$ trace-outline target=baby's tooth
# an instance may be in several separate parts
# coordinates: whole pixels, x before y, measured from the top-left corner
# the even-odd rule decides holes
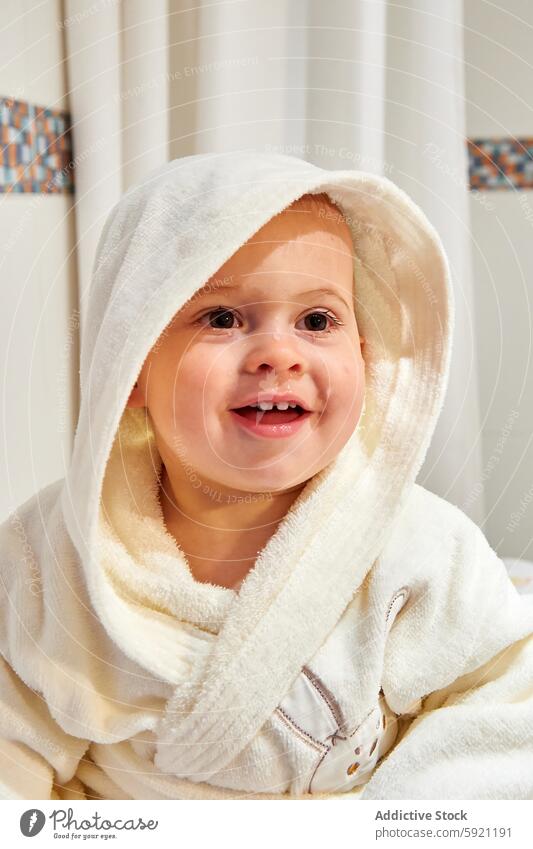
[[[297,405],[297,403],[295,402],[289,402],[289,407],[291,408],[295,408]]]
[[[277,402],[276,407],[277,405],[278,410],[279,410],[283,411],[288,409],[289,407],[289,403],[287,402]]]
[[[272,410],[274,405],[271,402],[263,401],[258,404],[260,410],[267,411]]]

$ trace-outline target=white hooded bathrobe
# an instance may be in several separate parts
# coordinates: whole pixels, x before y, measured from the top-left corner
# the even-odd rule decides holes
[[[389,180],[356,170],[326,171],[296,158],[253,152],[190,156],[165,165],[127,192],[110,213],[99,243],[82,346],[80,415],[69,473],[18,508],[0,529],[0,787],[3,798],[217,799],[222,798],[465,799],[533,799],[533,605],[518,593],[482,533],[460,510],[415,483],[443,402],[450,359],[453,307],[448,268],[439,237],[418,207]],[[239,591],[194,581],[185,555],[165,528],[157,492],[161,464],[147,411],[125,407],[146,355],[177,311],[259,227],[304,194],[323,192],[342,210],[353,234],[355,311],[365,345],[366,395],[360,423],[336,459],[308,482],[261,553]]]

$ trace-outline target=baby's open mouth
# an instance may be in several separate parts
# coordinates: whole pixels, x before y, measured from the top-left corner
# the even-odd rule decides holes
[[[276,404],[265,402],[259,404],[242,406],[244,407],[233,408],[233,412],[248,420],[256,423],[271,424],[285,424],[294,421],[305,414],[307,411],[299,405],[285,402]]]

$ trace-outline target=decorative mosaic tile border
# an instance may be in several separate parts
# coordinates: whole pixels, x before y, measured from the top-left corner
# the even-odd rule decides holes
[[[36,106],[24,101],[0,97],[0,129],[2,144],[0,163],[0,193],[72,193],[74,189],[74,168],[70,127],[70,117],[67,112]],[[517,139],[510,137],[495,139],[468,139],[469,173],[470,189],[475,190],[512,189],[533,189],[533,137]]]
[[[533,189],[533,136],[520,139],[509,137],[497,139],[468,139],[470,188],[476,190],[507,189]]]
[[[74,191],[73,179],[72,146],[70,130],[70,116],[66,112],[33,105],[26,102],[9,98],[0,98],[0,129],[2,144],[0,163],[0,193],[70,193]]]

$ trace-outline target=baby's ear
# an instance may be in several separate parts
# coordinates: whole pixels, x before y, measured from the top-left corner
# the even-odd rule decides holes
[[[137,381],[130,393],[126,406],[130,408],[137,408],[144,407],[145,405],[144,393],[138,385]]]

